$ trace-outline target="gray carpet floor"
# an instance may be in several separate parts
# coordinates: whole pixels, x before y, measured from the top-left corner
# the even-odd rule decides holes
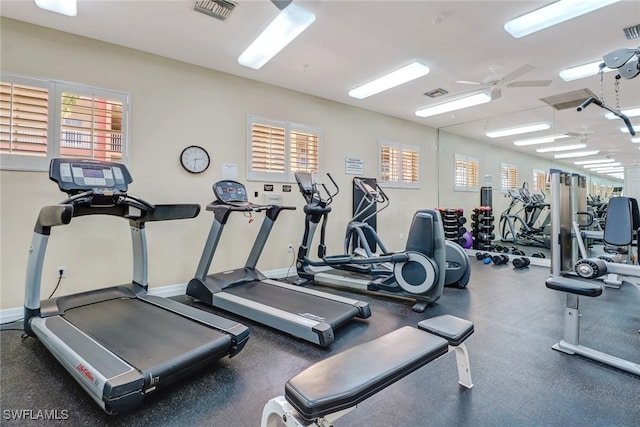
[[[579,357],[556,352],[550,347],[562,337],[565,294],[545,288],[544,282],[550,271],[539,266],[517,271],[509,266],[485,265],[471,258],[472,279],[466,289],[446,288],[440,300],[423,313],[411,312],[411,302],[333,290],[337,294],[354,296],[370,303],[373,314],[368,320],[355,320],[337,330],[335,342],[328,348],[322,348],[263,326],[197,303],[194,306],[243,322],[251,328],[251,336],[244,350],[234,358],[221,360],[215,365],[183,380],[171,389],[147,396],[143,406],[133,414],[110,416],[105,414],[35,338],[22,338],[20,331],[3,331],[0,336],[0,403],[3,426],[97,426],[195,426],[238,427],[259,425],[262,409],[267,400],[283,393],[284,384],[290,377],[323,358],[377,337],[404,325],[415,325],[422,319],[442,314],[452,314],[475,322],[475,333],[465,341],[469,350],[474,388],[465,390],[458,385],[455,358],[453,353],[432,362],[363,402],[358,408],[336,422],[336,426],[632,426],[640,426],[640,377]],[[609,289],[599,298],[581,298],[582,318],[581,343],[640,363],[640,292],[630,285],[618,289]],[[22,410],[36,418],[39,410],[57,410],[63,420],[12,420],[12,412]],[[192,304],[186,297],[176,297],[180,302]]]

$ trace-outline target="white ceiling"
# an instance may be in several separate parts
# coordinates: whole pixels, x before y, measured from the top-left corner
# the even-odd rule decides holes
[[[493,144],[518,149],[512,145],[514,137],[488,139],[484,131],[543,121],[551,122],[553,129],[526,136],[575,132],[588,132],[588,149],[600,149],[599,159],[609,154],[625,166],[640,165],[640,144],[631,144],[629,134],[620,133],[623,121],[604,119],[605,110],[593,105],[581,112],[572,109],[556,111],[540,98],[585,88],[601,96],[600,76],[569,82],[562,81],[557,74],[564,68],[602,59],[603,55],[618,49],[639,47],[640,39],[627,40],[622,28],[640,23],[640,2],[626,0],[520,39],[513,39],[502,27],[506,21],[549,3],[545,1],[295,1],[316,13],[316,20],[308,29],[261,69],[256,71],[239,65],[236,58],[280,11],[268,0],[252,1],[236,0],[237,6],[224,22],[194,11],[195,0],[118,1],[78,0],[78,16],[72,18],[38,9],[32,0],[3,0],[0,15],[144,51],[397,117]],[[534,69],[516,80],[553,80],[550,86],[529,88],[502,87],[502,97],[487,104],[428,118],[415,117],[415,110],[479,88],[454,82],[458,80],[481,81],[491,73],[490,67],[498,66],[506,74],[526,64],[535,65]],[[349,98],[347,91],[408,63],[417,60],[431,67],[428,75],[399,87],[363,100]],[[620,108],[640,107],[640,79],[619,79]],[[604,95],[606,104],[615,108],[614,71],[604,75]],[[449,95],[434,100],[423,93],[437,88],[448,90]],[[535,155],[535,147],[520,147],[522,151]],[[640,116],[631,121],[640,127]],[[551,154],[539,154],[550,160]]]

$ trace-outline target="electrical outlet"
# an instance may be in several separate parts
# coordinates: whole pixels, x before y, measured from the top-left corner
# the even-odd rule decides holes
[[[293,245],[289,243],[288,246],[287,250],[289,254],[290,253],[293,253],[294,251]]]
[[[56,269],[56,277],[61,278],[65,278],[66,276],[66,266],[62,265],[64,266],[58,266]]]

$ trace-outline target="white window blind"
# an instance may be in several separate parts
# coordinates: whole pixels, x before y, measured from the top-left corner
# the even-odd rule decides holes
[[[0,151],[2,168],[12,170],[48,170],[50,159],[54,157],[65,157],[114,161],[128,164],[128,125],[129,95],[124,93],[68,83],[33,78],[3,73],[0,82]]]
[[[248,126],[247,139],[249,160],[248,158],[247,179],[257,181],[294,182],[293,172],[304,171],[320,175],[320,155],[321,133],[319,129],[297,124],[270,120],[253,116],[248,116]]]
[[[413,188],[418,188],[419,184],[419,147],[395,143],[381,140],[379,143],[379,180],[381,184],[390,187]]]
[[[518,188],[518,170],[517,166],[509,164],[503,163],[501,165],[501,189],[505,190]]]
[[[456,154],[455,157],[455,178],[454,189],[457,191],[477,191],[479,186],[479,161],[477,158]]]

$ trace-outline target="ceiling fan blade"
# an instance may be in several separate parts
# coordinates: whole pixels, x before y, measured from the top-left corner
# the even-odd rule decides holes
[[[511,87],[544,87],[549,86],[552,82],[552,80],[532,80],[530,81],[518,81],[510,83],[506,86]]]
[[[482,85],[482,83],[473,81],[459,80],[454,82],[460,84],[475,85]]]
[[[506,75],[501,79],[504,81],[510,81],[526,73],[531,71],[536,68],[534,65],[528,64],[526,64]]]

